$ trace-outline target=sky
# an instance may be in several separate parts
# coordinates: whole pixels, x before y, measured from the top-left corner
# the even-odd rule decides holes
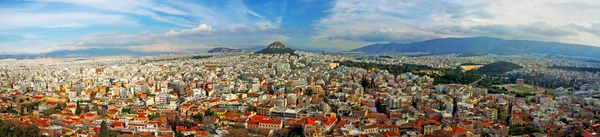
[[[403,43],[417,42],[436,38],[485,36],[501,38],[560,42],[600,46],[600,1],[595,0],[364,0],[165,0],[1,0],[0,4],[0,54],[35,54],[61,50],[70,50],[96,48],[121,48],[139,51],[158,52],[194,52],[205,51],[215,47],[247,48],[267,45],[275,41],[280,41],[292,48],[308,50],[344,51],[376,43],[398,42]]]

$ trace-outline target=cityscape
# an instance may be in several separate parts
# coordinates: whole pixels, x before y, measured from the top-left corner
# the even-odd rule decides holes
[[[0,15],[9,19],[0,19],[0,48],[0,137],[277,137],[600,137],[600,48],[597,42],[598,19],[583,13],[600,13],[599,9],[586,6],[599,6],[600,2],[574,2],[533,0],[522,4],[540,9],[536,11],[520,9],[519,15],[509,11],[498,13],[496,8],[523,7],[508,0],[488,1],[438,1],[422,3],[418,1],[345,1],[298,0],[261,2],[242,0],[220,1],[103,1],[14,1],[0,2]],[[563,17],[570,21],[558,20],[551,17]],[[561,13],[548,16],[540,12]],[[24,17],[38,18],[41,22],[30,20]],[[396,24],[409,29],[394,28]],[[444,24],[445,20],[459,24]],[[422,13],[426,17],[411,16]],[[496,21],[500,24],[485,24]]]

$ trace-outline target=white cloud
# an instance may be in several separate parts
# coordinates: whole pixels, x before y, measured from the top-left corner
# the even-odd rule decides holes
[[[128,48],[133,50],[144,51],[180,52],[185,52],[204,51],[213,47],[241,47],[262,45],[266,45],[274,41],[287,41],[290,37],[276,33],[276,29],[270,28],[264,26],[258,27],[228,28],[214,29],[209,25],[202,24],[197,27],[189,29],[185,29],[180,31],[171,30],[163,34],[156,34],[147,32],[143,32],[139,34],[130,34],[108,33],[86,35],[69,42],[55,45],[43,51],[51,51],[65,49],[100,48]]]
[[[182,30],[178,32],[173,30],[168,31],[170,32],[165,33],[166,36],[184,36],[201,35],[211,35],[211,33],[212,27],[205,24],[202,24],[195,28]]]
[[[200,36],[219,35],[223,35],[246,34],[263,34],[267,35],[276,34],[285,34],[293,31],[295,30],[288,30],[280,29],[275,27],[270,24],[262,25],[264,26],[244,27],[221,28],[219,28],[213,29],[213,27],[206,24],[202,24],[197,27],[189,29],[184,29],[179,31],[171,30],[165,33],[166,36]]]
[[[597,44],[600,40],[596,34],[600,34],[592,24],[599,22],[600,18],[594,17],[600,13],[600,1],[592,0],[493,0],[456,1],[452,0],[429,1],[415,0],[336,0],[332,8],[326,11],[329,15],[312,25],[319,29],[311,44],[315,45],[328,40],[344,44],[331,43],[334,47],[350,49],[365,45],[351,44],[347,43],[402,42],[414,42],[434,38],[455,37],[488,36],[512,39],[522,39],[565,42],[600,46]]]
[[[1,12],[0,15],[3,18],[0,18],[0,30],[5,30],[9,29],[13,30],[17,29],[37,27],[40,28],[82,28],[87,26],[96,25],[138,25],[137,21],[124,16],[112,14],[84,13],[31,13],[9,12]]]
[[[159,1],[143,0],[121,1],[117,2],[110,0],[43,0],[39,2],[60,3],[78,6],[83,6],[107,12],[146,17],[150,19],[183,27],[194,27],[198,21],[220,26],[229,27],[233,25],[241,25],[245,26],[250,25],[258,25],[252,23],[260,21],[268,21],[263,16],[251,10],[240,0],[222,1],[224,6],[206,6],[198,4],[192,1]]]
[[[44,37],[45,36],[33,34],[23,34],[22,36],[27,39],[35,39]]]

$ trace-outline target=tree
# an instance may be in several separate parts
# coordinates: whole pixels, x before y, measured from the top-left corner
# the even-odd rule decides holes
[[[93,104],[93,106],[92,110],[95,111],[99,111],[100,110],[97,104]]]
[[[193,116],[195,120],[196,119],[198,121],[203,121],[204,119],[204,117],[201,113],[197,113],[197,114]]]
[[[81,102],[77,101],[75,112],[75,114],[79,115],[80,113],[81,115],[82,110],[80,104],[80,103]]]
[[[152,114],[147,117],[151,120],[153,120],[160,117],[160,113],[155,113],[157,114]]]
[[[23,137],[40,136],[39,132],[40,132],[39,128],[37,126],[31,125],[25,127],[20,125],[9,122],[5,122],[0,120],[0,135],[5,135],[11,137]]]
[[[101,124],[99,135],[99,137],[109,137],[110,135],[110,134],[106,121],[102,121]]]
[[[122,108],[121,112],[124,113],[131,113],[131,108]]]
[[[180,137],[184,137],[184,134],[180,132],[177,132],[177,135],[175,136]]]
[[[206,112],[205,110],[205,115],[208,116],[213,116],[213,113],[210,108],[207,108]]]
[[[22,106],[20,108],[20,112],[19,112],[23,117],[25,115],[24,108],[26,107]]]
[[[84,108],[84,112],[86,113],[91,111],[90,110],[89,106],[85,105],[87,106]]]
[[[30,125],[25,128],[25,132],[24,136],[31,136],[31,137],[35,136],[39,136],[40,129],[36,126],[32,125]]]
[[[246,110],[247,111],[257,111],[257,110],[256,106],[252,105],[249,105]]]
[[[311,96],[313,94],[313,90],[309,88],[310,89],[307,89],[306,93],[307,91],[306,95],[308,96]]]
[[[49,115],[55,114],[55,109],[48,109],[44,110],[43,114],[46,116],[51,116]]]

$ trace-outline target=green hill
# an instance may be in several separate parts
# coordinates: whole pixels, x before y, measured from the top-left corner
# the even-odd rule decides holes
[[[289,48],[288,48],[282,43],[278,41],[275,41],[266,48],[255,53],[262,54],[287,54],[285,53],[292,55],[297,55],[294,52],[296,51]]]

